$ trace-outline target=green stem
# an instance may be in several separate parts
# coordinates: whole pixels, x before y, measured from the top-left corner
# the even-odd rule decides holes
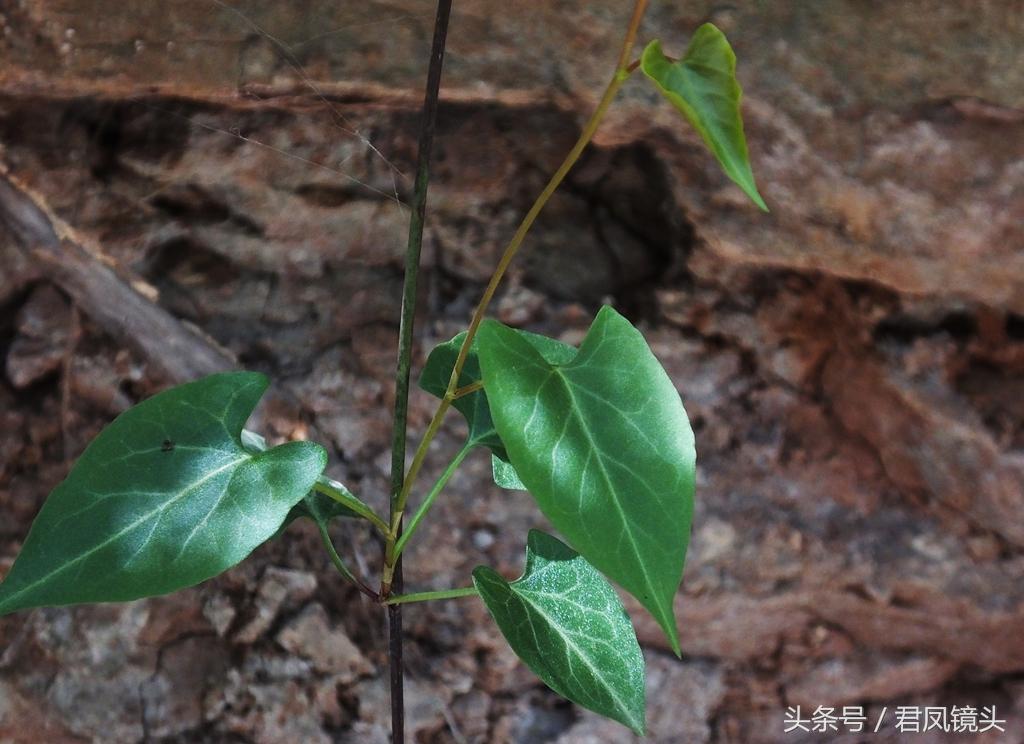
[[[342,484],[321,474],[314,485],[314,490],[325,495],[369,521],[386,537],[389,533],[389,526],[373,510],[354,495]]]
[[[328,531],[326,522],[317,519],[316,521],[322,541],[337,571],[344,577],[350,581],[362,592],[372,599],[379,600],[379,595],[368,587],[351,572],[344,563],[337,551],[331,539]]]
[[[392,512],[400,520],[405,508],[409,494],[425,458],[428,448],[456,394],[460,377],[473,340],[501,281],[537,217],[578,160],[598,129],[617,93],[634,69],[628,62],[648,0],[636,0],[630,22],[620,52],[615,71],[594,112],[586,123],[577,141],[523,219],[503,254],[474,313],[454,366],[446,392],[419,444]],[[391,530],[395,529],[396,521],[393,517]]]
[[[483,389],[483,383],[481,379],[465,386],[458,388],[453,395],[453,401],[482,389]]]
[[[433,486],[395,546],[394,555],[396,559],[401,556],[405,546],[436,499],[454,473],[473,447],[468,441],[455,456]]]
[[[401,595],[394,595],[386,599],[384,603],[389,605],[411,603],[424,601],[456,598],[477,595],[478,593],[475,587],[466,587],[454,589],[413,593]]]

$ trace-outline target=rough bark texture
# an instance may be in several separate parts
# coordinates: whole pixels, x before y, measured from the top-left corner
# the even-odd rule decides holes
[[[890,720],[870,741],[898,741],[891,718],[894,705],[996,705],[1009,733],[971,736],[977,742],[1024,741],[1024,131],[1024,13],[1012,2],[793,2],[655,3],[643,31],[677,52],[700,21],[716,21],[737,47],[753,161],[772,214],[760,215],[720,174],[695,138],[635,80],[568,185],[544,213],[496,309],[504,321],[578,340],[600,302],[610,300],[642,327],[682,393],[696,430],[701,464],[695,534],[678,606],[685,658],[671,657],[652,620],[631,606],[648,657],[651,741],[664,742],[834,741],[835,734],[782,734],[786,706],[864,705],[875,717],[888,705]],[[331,471],[383,510],[387,489],[390,389],[407,212],[394,202],[408,197],[432,3],[237,3],[242,15],[216,2],[63,2],[0,3],[0,160],[76,232],[65,263],[49,258],[0,218],[0,575],[11,562],[42,499],[106,420],[189,369],[179,350],[133,341],[115,313],[92,310],[74,285],[74,261],[98,262],[180,322],[198,328],[242,365],[271,373],[283,393],[261,415],[269,435],[293,438],[317,429],[333,450]],[[151,741],[384,742],[387,714],[382,613],[334,576],[311,528],[298,524],[237,569],[196,589],[136,604],[37,611],[0,620],[0,740],[16,742]],[[419,355],[461,329],[509,232],[566,150],[606,79],[627,8],[612,0],[567,5],[466,0],[455,5],[427,233]],[[477,600],[408,607],[408,728],[417,742],[628,742],[624,729],[563,704],[515,660]],[[478,454],[455,477],[407,557],[409,590],[460,586],[480,561],[518,575],[527,528],[543,524],[528,497],[489,486],[489,461]],[[337,542],[375,573],[380,549],[356,524],[336,527]],[[410,407],[413,436],[426,424],[434,402],[416,393]],[[429,466],[436,473],[460,441],[454,424]],[[929,732],[915,741],[958,741]]]

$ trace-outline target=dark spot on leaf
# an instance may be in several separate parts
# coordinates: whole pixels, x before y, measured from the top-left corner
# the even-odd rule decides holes
[[[174,442],[169,439],[165,439],[160,447],[163,452],[170,452],[174,450]]]

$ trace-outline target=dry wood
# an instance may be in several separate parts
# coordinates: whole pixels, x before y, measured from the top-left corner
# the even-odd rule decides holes
[[[22,183],[5,169],[0,168],[0,222],[6,225],[17,244],[43,275],[61,287],[92,320],[107,332],[139,353],[159,374],[176,383],[236,367],[236,361],[230,353],[208,337],[177,319],[152,301],[157,291],[137,277],[132,277],[84,239],[80,237],[48,208],[44,199]]]

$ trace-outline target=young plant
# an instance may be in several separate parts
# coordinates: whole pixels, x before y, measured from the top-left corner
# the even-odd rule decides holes
[[[645,724],[644,661],[630,620],[609,578],[634,597],[656,619],[677,656],[681,647],[672,603],[681,581],[691,524],[695,481],[695,441],[679,394],[638,330],[611,307],[601,308],[579,348],[484,319],[492,297],[532,223],[589,142],[620,87],[638,67],[698,131],[729,177],[763,210],[747,156],[733,52],[721,31],[709,24],[699,27],[681,59],[668,58],[654,40],[635,63],[630,58],[646,2],[637,0],[610,84],[578,141],[524,219],[504,253],[465,332],[433,349],[424,366],[419,385],[440,401],[407,472],[403,472],[412,317],[430,146],[449,2],[441,4],[428,87],[428,115],[423,131],[401,326],[394,455],[396,466],[390,516],[385,520],[343,485],[324,476],[328,453],[316,442],[291,442],[270,448],[244,425],[269,383],[253,371],[221,373],[167,390],[123,413],[101,432],[46,501],[0,591],[0,614],[41,606],[135,600],[198,584],[232,567],[298,517],[314,520],[333,563],[344,577],[391,612],[394,740],[401,740],[400,606],[407,602],[479,595],[515,653],[553,690],[642,734]],[[401,594],[399,561],[450,477],[473,448],[490,449],[496,484],[528,492],[566,542],[536,530],[528,534],[524,575],[511,581],[485,565],[472,571],[472,587]],[[385,544],[378,591],[353,575],[331,542],[327,525],[333,518],[359,519],[380,533]],[[467,419],[468,440],[420,502],[403,532],[403,520],[430,444],[452,406]]]

